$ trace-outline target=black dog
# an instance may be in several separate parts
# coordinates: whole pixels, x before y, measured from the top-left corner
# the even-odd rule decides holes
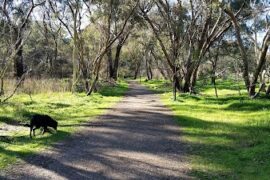
[[[43,131],[42,135],[43,134],[46,132],[48,132],[48,127],[50,127],[56,130],[57,130],[58,123],[54,119],[47,115],[35,114],[31,119],[30,124],[25,124],[24,126],[30,127],[30,138],[32,138],[32,130],[33,132],[34,137],[35,135],[35,130],[41,127],[43,127]]]

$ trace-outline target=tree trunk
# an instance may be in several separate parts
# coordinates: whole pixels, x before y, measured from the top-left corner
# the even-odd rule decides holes
[[[192,74],[191,82],[190,89],[189,88],[190,93],[195,93],[194,87],[195,87],[197,81],[197,77],[199,66],[197,66],[194,70]]]
[[[182,91],[181,83],[180,79],[181,81],[181,78],[175,74],[173,77],[173,78],[175,81],[175,86],[178,91]]]
[[[213,84],[215,92],[216,98],[218,98],[218,93],[216,85],[215,78],[216,77],[212,77],[215,79],[211,79],[213,80]]]
[[[96,84],[98,80],[98,76],[97,74],[93,82],[92,83],[90,90],[87,92],[87,96],[90,96],[96,87]]]
[[[88,92],[87,91],[87,96],[90,96],[92,93],[96,88],[96,84],[99,78],[99,74],[101,63],[102,57],[100,57],[101,59],[100,58],[96,68],[95,69],[95,78],[91,85],[91,86]]]
[[[213,86],[216,82],[216,79],[213,73],[212,72],[211,83]]]
[[[149,65],[148,69],[149,67],[149,75],[151,81],[153,78],[153,74],[151,66]]]
[[[108,49],[108,50],[106,54],[107,56],[108,65],[108,69],[109,73],[108,72],[109,78],[109,79],[113,78],[114,73],[113,64],[112,55],[112,51],[111,47],[109,48]]]
[[[4,78],[1,78],[0,81],[0,96],[4,95]]]
[[[78,79],[79,64],[77,59],[78,53],[78,43],[77,45],[78,41],[78,36],[77,32],[75,28],[76,26],[76,22],[74,22],[74,29],[73,36],[74,34],[73,43],[73,51],[72,58],[73,66],[72,83],[72,91],[73,93],[76,92],[76,87]]]
[[[177,98],[176,96],[178,95],[176,95],[177,87],[176,88],[177,84],[177,81],[176,76],[174,76],[173,81],[173,98],[175,102]]]
[[[255,70],[255,71],[251,84],[250,83],[249,95],[252,96],[256,95],[255,92],[256,86],[258,79],[259,76],[266,61],[266,56],[268,49],[269,45],[268,43],[270,39],[270,30],[269,30],[264,38],[262,50],[259,57],[258,65]]]
[[[211,83],[213,86],[216,82],[216,63],[218,62],[212,62],[212,66],[211,79]]]
[[[189,92],[191,79],[192,73],[192,69],[190,68],[188,69],[187,70],[187,71],[184,77],[184,81],[183,90],[184,93]]]
[[[120,43],[117,45],[115,59],[114,61],[113,72],[112,78],[116,81],[118,77],[118,70],[120,58],[122,46],[122,43]]]
[[[53,76],[55,72],[55,64],[57,60],[58,54],[58,44],[57,39],[54,39],[54,45],[55,43],[54,52],[54,58],[52,62],[51,63],[52,68],[51,69],[51,75],[53,78]]]
[[[242,72],[243,70],[243,77],[245,84],[247,90],[250,96],[250,88],[249,71],[249,66],[247,58],[247,56],[245,48],[243,44],[242,37],[241,39],[240,27],[237,20],[232,11],[225,9],[224,12],[230,16],[233,26],[235,30],[236,36],[237,41],[243,63]]]
[[[270,85],[268,85],[268,87],[266,91],[266,95],[269,96],[270,94]]]
[[[184,80],[183,91],[184,93],[189,92],[190,85],[191,79],[193,68],[193,63],[191,62],[192,60],[192,44],[190,40],[189,46],[187,60],[187,62],[185,66],[186,70],[186,73],[184,75]]]
[[[17,79],[21,78],[24,73],[24,69],[23,54],[23,46],[18,47],[15,47],[20,49],[18,50],[16,55],[14,59],[14,75]],[[21,44],[22,43],[18,43],[18,46]]]
[[[82,69],[82,74],[85,86],[85,91],[88,92],[89,91],[89,87],[88,74],[87,70],[84,66],[84,69]]]
[[[148,80],[152,80],[153,75],[151,67],[151,65],[150,61],[146,58],[146,70],[147,78]]]
[[[134,75],[134,79],[138,79],[137,78],[140,68],[141,64],[141,60],[137,63]]]

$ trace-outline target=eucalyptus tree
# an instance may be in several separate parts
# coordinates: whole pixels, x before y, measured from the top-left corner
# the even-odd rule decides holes
[[[165,58],[172,72],[175,89],[185,92],[193,92],[196,83],[198,70],[206,53],[211,46],[229,29],[231,25],[230,21],[226,18],[224,13],[216,1],[192,0],[183,2],[179,1],[174,2],[166,0],[159,0],[155,1],[143,1],[141,4],[141,12],[143,17],[147,21],[160,45]]]
[[[117,40],[125,35],[125,30],[130,28],[129,24],[132,19],[132,17],[136,11],[138,7],[139,0],[135,1],[130,1],[129,3],[125,4],[125,14],[124,18],[122,22],[118,27],[113,36],[109,36],[107,35],[104,40],[101,44],[100,48],[95,58],[94,59],[93,75],[93,79],[90,90],[88,91],[87,95],[91,95],[91,94],[95,88],[97,82],[99,78],[99,75],[102,61],[104,57],[108,52],[111,47]],[[108,30],[106,27],[108,27],[108,24],[102,24],[103,20],[101,18],[100,22],[98,19],[95,24],[100,24],[101,32]],[[106,17],[105,15],[105,19],[110,19]],[[118,68],[118,63],[117,65],[117,70]],[[122,46],[122,43],[119,44]],[[132,28],[132,24],[131,22],[131,26]],[[120,49],[119,54],[121,50],[122,49]],[[127,35],[126,38],[128,37]]]
[[[63,31],[62,24],[57,21],[54,17],[54,16],[50,7],[46,6],[42,6],[42,14],[40,14],[42,17],[42,21],[36,20],[36,25],[38,26],[37,28],[44,38],[46,46],[45,51],[47,70],[51,76],[52,78],[56,73],[56,65],[60,47],[61,39],[65,39],[63,37]]]
[[[103,20],[105,19],[109,19],[110,14],[102,14],[100,18],[97,18],[97,14],[101,11],[102,13],[105,4],[108,2],[104,1],[89,1],[81,0],[79,1],[49,1],[49,5],[58,19],[63,25],[66,29],[69,35],[72,39],[74,44],[73,51],[73,91],[75,91],[76,84],[80,78],[80,74],[81,74],[85,83],[85,89],[88,96],[92,93],[99,78],[100,69],[102,60],[105,55],[109,50],[116,40],[120,39],[124,33],[127,25],[129,21],[137,6],[137,1],[133,1],[129,3],[125,6],[125,10],[124,17],[121,24],[117,26],[117,31],[112,35],[103,37],[100,42],[99,47],[94,58],[91,59],[91,63],[89,62],[89,58],[85,58],[86,51],[85,46],[87,39],[84,38],[84,31],[90,26],[97,26],[102,33],[107,25]],[[83,21],[83,17],[88,17],[84,25],[87,26],[82,29]],[[90,72],[90,64],[92,64],[92,68]],[[127,38],[125,35],[123,40]],[[122,45],[123,42],[119,45],[123,46]],[[91,81],[89,84],[89,79]]]
[[[34,8],[42,4],[44,2],[36,2],[35,4],[34,0],[22,1],[18,1],[18,2],[3,0],[2,3],[1,9],[2,21],[4,24],[4,30],[7,26],[9,30],[9,33],[6,33],[1,36],[3,37],[8,35],[10,40],[9,44],[8,49],[12,47],[9,47],[14,45],[14,48],[12,50],[16,51],[14,57],[12,57],[14,65],[14,75],[16,78],[20,78],[23,76],[24,72],[23,51],[23,42],[26,35],[32,12],[33,12]],[[12,52],[8,53],[12,55]]]
[[[133,4],[133,1],[127,0],[128,1],[113,0],[105,1],[101,0],[95,2],[98,7],[96,12],[96,16],[103,26],[102,31],[107,39],[111,39],[117,35],[121,29],[124,23],[126,18],[129,13],[130,5]],[[110,46],[106,52],[106,56],[108,67],[108,77],[111,79],[117,80],[119,64],[120,59],[121,55],[121,51],[123,46],[129,37],[131,32],[135,25],[136,21],[135,12],[130,18],[122,32],[120,36],[115,40],[116,46]]]
[[[180,2],[174,3],[170,3],[166,0],[164,1],[142,1],[140,5],[141,15],[146,21],[149,25],[153,32],[161,48],[167,62],[171,70],[173,75],[173,79],[174,89],[181,90],[181,84],[179,74],[179,68],[177,65],[177,61],[179,57],[179,51],[181,46],[183,45],[182,42],[184,34],[184,28],[185,30],[184,21],[188,19],[186,19],[186,12],[184,8]],[[170,41],[167,44],[166,41]],[[174,93],[174,97],[177,95]]]
[[[4,93],[4,78],[7,72],[7,70],[13,62],[14,68],[14,75],[18,80],[15,88],[12,93],[2,100],[4,101],[8,100],[16,91],[23,80],[24,80],[25,76],[29,70],[25,71],[23,59],[23,46],[30,33],[28,29],[33,11],[36,7],[42,5],[45,1],[36,1],[32,0],[26,1],[20,1],[14,2],[16,1],[1,0],[0,14],[2,29],[0,42],[1,41],[2,46],[1,49],[2,49],[1,53],[3,53],[1,59],[2,60],[1,65],[0,75],[1,85],[1,91],[0,95]]]
[[[89,90],[89,70],[88,65],[84,58],[84,40],[82,34],[82,20],[83,16],[90,16],[91,12],[90,5],[91,7],[91,1],[76,0],[68,1],[54,1],[48,0],[48,5],[61,24],[65,27],[69,37],[73,40],[73,51],[72,58],[73,64],[72,87],[72,91],[75,92],[77,83],[80,79],[80,75],[82,75],[84,81],[85,91],[88,92]]]
[[[9,47],[6,49],[10,49],[14,44],[14,48],[13,48],[16,52],[14,57],[11,58],[14,60],[14,76],[18,78],[19,78],[23,75],[24,71],[23,54],[23,41],[30,21],[31,15],[35,7],[41,4],[41,3],[37,4],[36,5],[34,1],[18,1],[18,2],[3,0],[1,6],[1,20],[3,24],[3,29],[7,30],[7,27],[9,32],[5,31],[2,35],[3,38],[8,36],[9,44],[5,47]],[[13,54],[11,53],[9,52],[9,54]]]
[[[255,90],[258,79],[263,69],[266,62],[266,57],[270,41],[270,24],[268,14],[270,5],[268,1],[256,1],[252,2],[240,1],[241,2],[227,4],[223,2],[224,11],[230,18],[233,25],[235,31],[235,35],[240,53],[241,53],[242,67],[242,73],[246,88],[250,97],[255,97],[258,95]],[[253,44],[254,48],[255,59],[250,59],[250,56],[248,56],[247,49],[251,48],[250,44]],[[248,20],[245,21],[239,21],[239,19],[236,15],[236,11],[240,12],[240,11],[244,12],[240,15]],[[252,43],[245,44],[243,39],[244,39],[245,35]],[[258,33],[262,34],[264,35],[260,43],[257,37]],[[252,67],[250,62],[256,62],[254,67]],[[250,26],[246,29],[242,28],[243,25]],[[258,94],[264,85],[265,86],[264,82],[263,82],[260,89]]]
[[[186,92],[189,85],[189,90],[192,91],[196,83],[198,70],[208,50],[228,31],[231,26],[231,24],[227,17],[225,17],[225,14],[216,1],[191,0],[189,4],[190,8],[191,18],[188,28],[189,54],[186,70],[185,83],[183,88]]]

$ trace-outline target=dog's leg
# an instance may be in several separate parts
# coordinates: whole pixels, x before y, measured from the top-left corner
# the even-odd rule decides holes
[[[43,136],[46,130],[45,126],[44,128],[43,126],[42,134]]]
[[[33,129],[33,134],[35,137],[35,130],[38,128],[36,127],[34,128]]]
[[[31,126],[30,128],[30,137],[32,140],[32,132],[33,128]]]

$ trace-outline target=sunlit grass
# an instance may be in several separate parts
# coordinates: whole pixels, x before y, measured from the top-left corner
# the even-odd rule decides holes
[[[172,101],[171,87],[164,86],[164,82],[155,80],[142,83],[152,89],[165,92],[161,96],[164,103],[173,110],[176,119],[179,124],[182,131],[183,140],[186,144],[186,149],[187,155],[191,162],[192,168],[191,174],[202,179],[269,179],[270,175],[270,100],[265,97],[254,100],[248,98],[243,85],[240,86],[241,90],[241,96],[239,93],[239,85],[233,85],[236,83],[228,81],[218,83],[218,88],[219,98],[215,98],[213,86],[209,85],[201,86],[199,90],[200,95],[196,95],[182,94],[178,95],[176,102]]]
[[[51,144],[68,136],[77,129],[79,128],[80,123],[87,122],[92,118],[103,113],[108,108],[112,106],[119,101],[127,89],[127,83],[122,82],[114,87],[107,87],[102,89],[99,93],[95,93],[91,96],[87,96],[84,94],[74,94],[66,92],[62,93],[43,93],[32,95],[32,101],[28,95],[22,94],[14,96],[9,103],[1,104],[0,109],[0,124],[8,123],[16,121],[24,123],[29,121],[29,119],[33,113],[37,113],[48,114],[58,121],[59,126],[57,134],[51,134],[39,135],[31,140],[29,137],[29,128],[25,128],[22,132],[10,132],[8,136],[4,136],[5,139],[0,139],[0,168],[3,168],[21,158],[25,156],[43,149]]]

